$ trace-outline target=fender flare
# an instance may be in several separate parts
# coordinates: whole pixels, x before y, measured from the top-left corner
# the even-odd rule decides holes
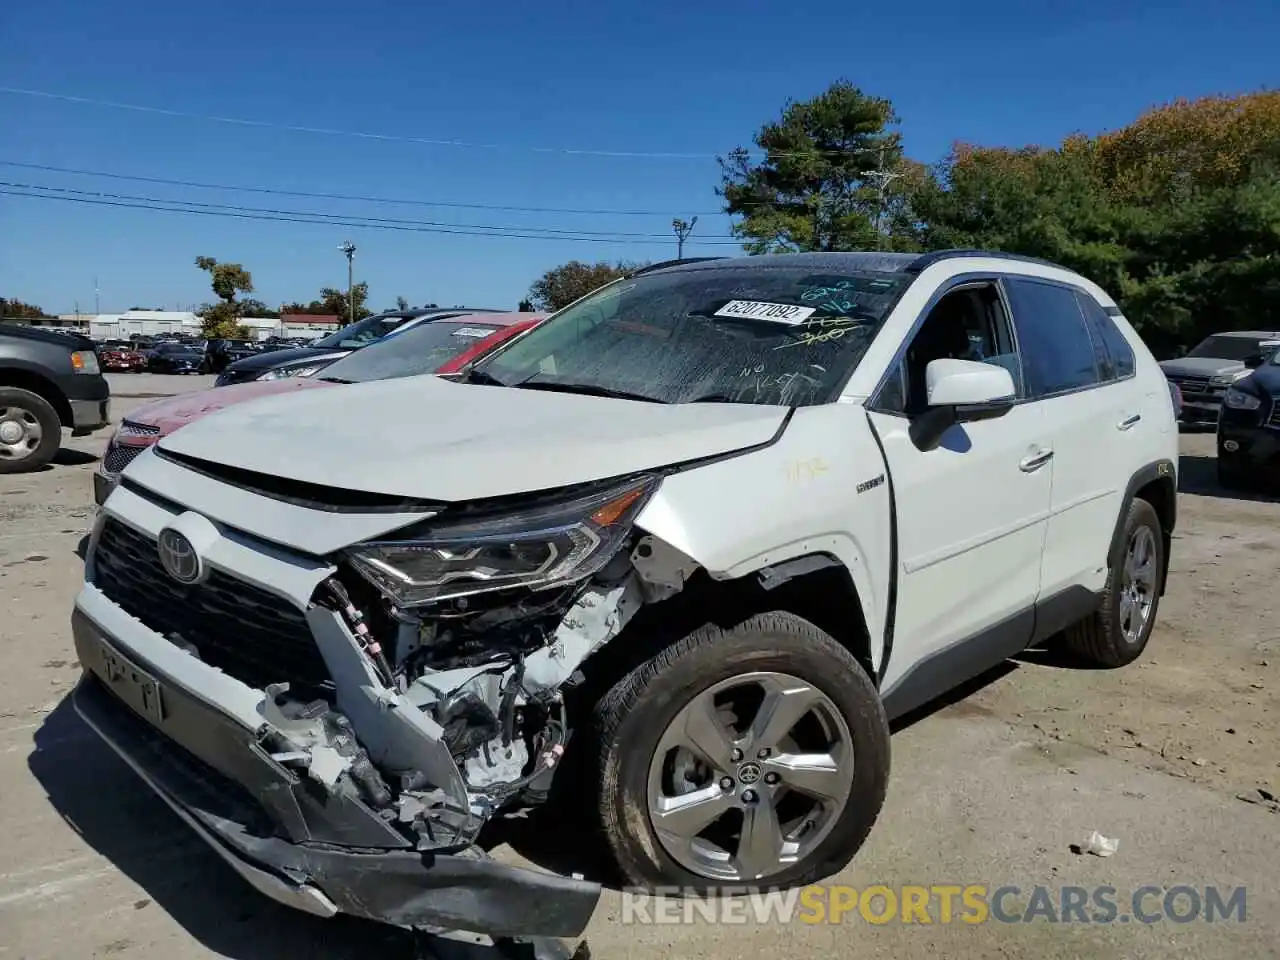
[[[1107,565],[1110,570],[1119,562],[1124,550],[1124,530],[1129,509],[1139,490],[1153,483],[1167,483],[1169,495],[1165,505],[1168,516],[1161,515],[1164,546],[1161,576],[1161,594],[1163,596],[1167,582],[1171,536],[1176,524],[1177,514],[1177,465],[1166,457],[1139,468],[1131,477],[1125,489],[1107,555]]]

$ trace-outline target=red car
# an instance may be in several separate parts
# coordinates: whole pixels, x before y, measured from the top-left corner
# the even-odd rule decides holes
[[[122,341],[108,341],[97,349],[100,367],[105,372],[144,372],[147,367],[147,358],[142,352],[135,349],[132,344]]]
[[[457,374],[510,339],[540,323],[548,315],[539,313],[507,313],[452,316],[393,333],[320,369],[314,377],[294,377],[236,384],[165,398],[138,409],[125,418],[110,441],[94,479],[94,498],[100,506],[115,487],[125,467],[139,454],[165,436],[203,416],[245,401],[293,391],[326,388],[336,385],[427,374],[446,375]]]

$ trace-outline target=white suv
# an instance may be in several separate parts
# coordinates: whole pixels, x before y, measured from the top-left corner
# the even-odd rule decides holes
[[[226,859],[268,895],[319,914],[348,912],[406,926],[573,937],[585,926],[600,893],[597,884],[494,864],[473,845],[480,827],[502,811],[586,798],[626,882],[700,889],[793,886],[840,870],[864,841],[883,803],[889,767],[889,721],[1028,647],[1058,636],[1095,665],[1123,666],[1144,650],[1164,586],[1175,509],[1177,430],[1163,373],[1111,299],[1092,282],[1052,264],[980,251],[928,254],[811,254],[673,263],[642,270],[580,300],[453,382],[429,376],[272,397],[217,412],[165,438],[130,464],[96,524],[73,625],[86,675],[75,696],[80,713]]]

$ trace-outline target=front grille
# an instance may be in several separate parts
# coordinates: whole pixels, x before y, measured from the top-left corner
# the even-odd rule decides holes
[[[133,446],[118,444],[112,444],[108,449],[103,460],[103,469],[106,473],[115,475],[119,474],[139,455],[146,450],[147,446]]]
[[[1169,378],[1179,385],[1184,393],[1205,393],[1209,392],[1210,386],[1210,378],[1204,377],[1186,377],[1174,376]]]
[[[119,436],[135,436],[144,437],[159,436],[162,430],[157,426],[137,422],[127,419],[122,420],[118,433]]]
[[[302,612],[284,599],[215,569],[201,584],[186,586],[170,577],[160,563],[155,539],[109,517],[103,525],[94,556],[93,582],[110,599],[154,631],[171,638],[175,633],[198,650],[201,660],[256,689],[282,680],[314,687],[329,683],[331,678]]]

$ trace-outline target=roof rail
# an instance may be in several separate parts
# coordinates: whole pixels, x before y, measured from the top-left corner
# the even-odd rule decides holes
[[[626,277],[630,278],[661,269],[681,265],[709,261],[727,259],[717,255],[716,257],[700,257],[676,259],[660,262],[641,267],[627,274]]]
[[[949,259],[973,257],[982,257],[996,259],[1002,259],[1035,264],[1066,270],[1071,269],[1061,264],[1045,259],[1024,255],[991,250],[958,248],[935,251],[923,254],[909,264],[904,271],[910,273],[920,273],[926,268],[938,262]]]

